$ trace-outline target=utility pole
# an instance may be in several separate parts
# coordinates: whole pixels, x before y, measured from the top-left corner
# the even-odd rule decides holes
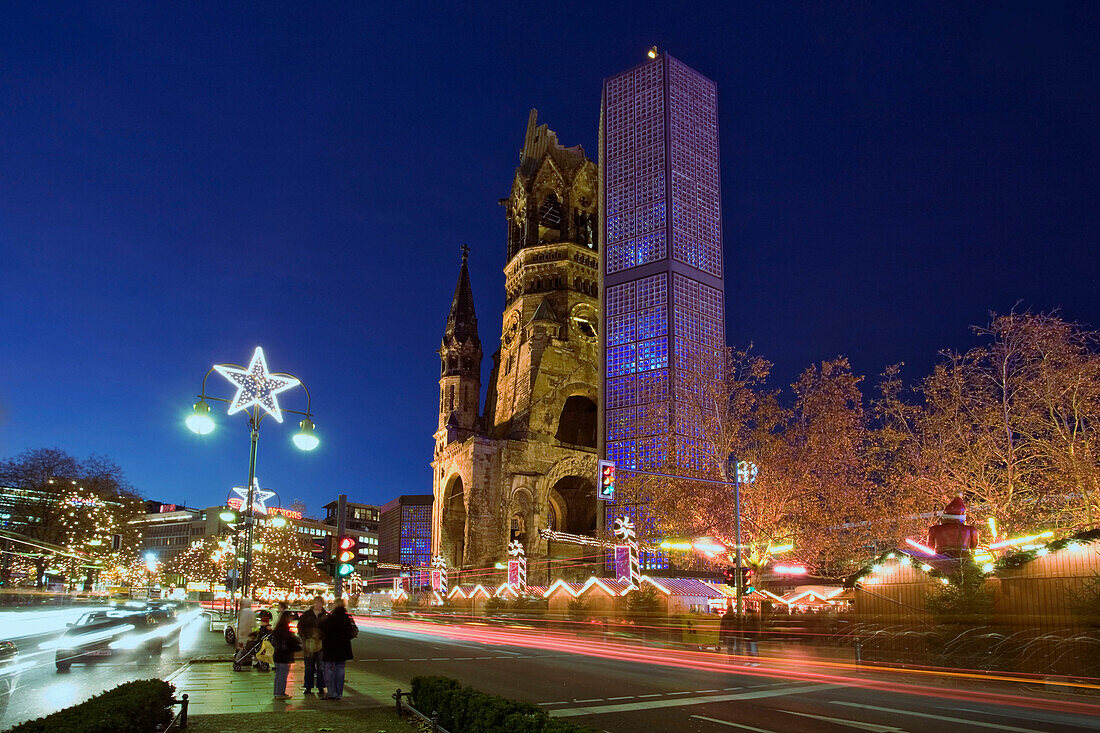
[[[346,530],[346,505],[347,497],[343,494],[338,495],[338,504],[337,511],[338,515],[337,530],[337,552],[339,553],[338,543],[345,534]],[[338,567],[339,559],[337,556],[337,564],[334,565],[334,594],[335,598],[340,598],[342,594],[342,579],[337,569]]]

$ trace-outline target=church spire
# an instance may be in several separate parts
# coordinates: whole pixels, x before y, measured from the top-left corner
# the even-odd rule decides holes
[[[453,346],[470,342],[474,348],[480,351],[480,343],[477,326],[477,321],[468,271],[467,262],[469,250],[468,246],[462,245],[462,258],[458,280],[454,294],[443,340],[443,347]]]

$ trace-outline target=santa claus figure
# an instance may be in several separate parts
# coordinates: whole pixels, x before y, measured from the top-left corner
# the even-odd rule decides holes
[[[979,535],[978,529],[965,523],[966,515],[966,506],[962,496],[957,496],[949,502],[940,518],[940,524],[929,527],[928,535],[929,544],[937,553],[951,557],[960,557],[964,554],[974,551],[978,547]]]

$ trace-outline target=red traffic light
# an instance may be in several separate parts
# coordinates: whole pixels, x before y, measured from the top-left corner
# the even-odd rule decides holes
[[[357,543],[355,539],[349,536],[345,536],[340,538],[339,543],[339,550],[349,550],[354,548]]]

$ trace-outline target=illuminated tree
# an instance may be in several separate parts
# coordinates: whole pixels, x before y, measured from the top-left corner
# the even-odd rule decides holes
[[[33,573],[37,585],[44,583],[47,567],[69,573],[71,581],[86,577],[87,565],[106,566],[110,563],[126,564],[136,555],[140,542],[140,533],[128,522],[144,511],[140,499],[132,490],[118,466],[101,457],[92,457],[81,462],[57,449],[36,449],[0,463],[0,483],[12,508],[9,526],[16,536],[12,545],[27,552],[26,559],[34,564]],[[113,534],[121,534],[122,544],[118,551],[113,550]]]
[[[251,580],[254,587],[272,586],[286,589],[293,588],[297,582],[304,586],[313,583],[326,582],[331,579],[317,570],[311,555],[311,547],[301,538],[292,522],[288,522],[282,527],[275,527],[271,523],[265,522],[256,525],[254,536],[253,561]]]
[[[193,540],[191,544],[173,560],[173,572],[183,576],[186,582],[194,582],[209,583],[214,587],[222,585],[228,577],[228,571],[234,561],[234,552],[231,537],[204,536]]]

